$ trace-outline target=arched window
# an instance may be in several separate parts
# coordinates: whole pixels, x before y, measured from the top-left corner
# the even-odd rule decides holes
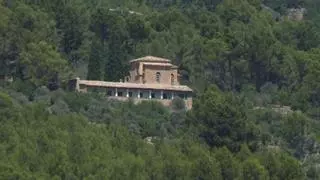
[[[174,75],[175,74],[171,74],[171,84],[173,85],[175,83],[174,80],[175,82]]]
[[[156,74],[156,80],[159,84],[160,82],[160,80],[161,74],[162,73],[158,72]]]

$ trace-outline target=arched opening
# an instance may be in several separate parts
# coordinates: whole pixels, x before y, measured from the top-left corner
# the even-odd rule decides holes
[[[160,83],[160,80],[161,74],[162,73],[158,72],[156,74],[156,82]]]
[[[173,85],[175,83],[175,79],[174,74],[171,74],[171,84]]]

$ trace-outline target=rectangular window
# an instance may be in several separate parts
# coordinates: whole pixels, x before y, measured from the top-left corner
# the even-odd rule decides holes
[[[85,89],[87,87],[83,84],[81,84],[80,87],[80,89]]]
[[[168,99],[168,97],[166,93],[163,94],[163,99]]]
[[[185,97],[184,94],[180,93],[178,96],[182,99],[186,98]]]
[[[132,97],[133,95],[133,93],[131,92],[129,92],[129,97]]]
[[[175,80],[174,74],[171,74],[171,84],[174,85],[176,83],[174,82]]]
[[[88,87],[87,88],[88,92],[93,92],[94,93],[98,92],[97,89],[97,88],[90,86]]]
[[[112,96],[112,91],[110,90],[107,91],[107,96]]]
[[[156,82],[160,83],[161,72],[160,74],[160,72],[156,72]]]
[[[140,92],[140,98],[143,98],[143,94],[144,93]]]
[[[122,97],[123,96],[123,92],[118,92],[118,96]]]
[[[106,89],[103,87],[98,87],[96,88],[98,93],[105,93]]]
[[[155,97],[155,93],[151,93],[151,98],[154,99]]]

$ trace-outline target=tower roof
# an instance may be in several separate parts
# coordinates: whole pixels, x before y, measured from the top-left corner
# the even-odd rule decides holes
[[[129,60],[130,63],[142,61],[145,62],[153,62],[166,63],[170,63],[171,61],[171,60],[163,58],[152,56],[146,56],[144,57],[143,57],[131,60],[130,62]]]

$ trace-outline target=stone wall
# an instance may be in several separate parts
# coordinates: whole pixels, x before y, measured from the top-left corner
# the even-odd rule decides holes
[[[173,69],[169,66],[151,65],[141,65],[144,63],[132,63],[131,66],[130,73],[129,71],[130,77],[126,77],[125,82],[136,83],[143,83],[154,84],[158,83],[163,84],[171,84],[171,78],[173,74],[174,80],[174,84],[177,85],[179,84],[178,79],[178,73],[177,69]],[[161,73],[160,74],[160,82],[157,82],[156,75],[157,72]],[[144,73],[144,77],[140,76]]]
[[[130,76],[128,80],[124,80],[127,82],[134,83],[143,83],[141,82],[140,81],[139,74],[138,70],[139,72],[139,63],[132,63],[131,66],[131,68],[129,72]]]
[[[294,9],[296,8],[293,8],[289,9],[287,14],[288,18],[292,20],[299,21],[303,20],[305,12],[306,12],[306,9],[304,8],[300,8]]]
[[[132,98],[133,102],[136,104],[141,103],[143,101],[148,101],[152,100],[157,101],[164,105],[165,106],[169,107],[170,105],[171,107],[172,101],[171,99],[150,99],[142,98],[140,99],[136,98]],[[190,110],[192,107],[192,98],[188,98],[187,100],[184,100],[186,107],[187,110]],[[108,99],[112,99],[122,101],[127,101],[130,99],[126,97],[119,97],[111,96],[109,97],[108,98]]]
[[[174,84],[178,85],[177,80],[177,70],[175,69],[171,69],[171,67],[152,66],[148,66],[148,65],[144,67],[144,72],[145,74],[144,79],[144,83],[153,84],[159,83],[162,84],[171,84],[171,76],[173,75],[174,80]],[[160,73],[160,82],[157,82],[156,75],[157,72]]]

